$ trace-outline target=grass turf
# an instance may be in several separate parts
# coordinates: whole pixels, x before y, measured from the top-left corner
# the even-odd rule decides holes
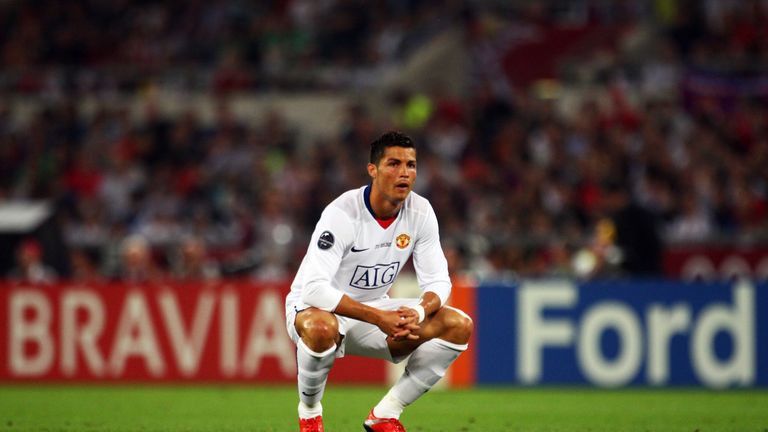
[[[520,431],[533,432],[586,431],[682,431],[686,432],[745,431],[768,432],[768,391],[738,391],[718,392],[702,390],[626,390],[486,388],[470,390],[430,392],[406,411],[401,419],[410,432],[445,431]],[[295,408],[297,402],[295,389],[290,387],[144,386],[47,386],[0,386],[0,430],[5,431],[260,431],[297,431]],[[381,388],[329,387],[324,400],[326,431],[362,431],[361,423],[368,411],[386,391]]]

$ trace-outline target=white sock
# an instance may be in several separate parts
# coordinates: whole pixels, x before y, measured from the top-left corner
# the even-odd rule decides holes
[[[322,415],[322,405],[319,401],[313,406],[308,406],[302,401],[300,401],[298,407],[299,417],[305,419],[310,419]]]
[[[436,384],[445,374],[448,368],[461,353],[467,349],[467,344],[459,345],[439,339],[431,339],[418,347],[411,355],[406,366],[404,373],[397,382],[374,408],[373,412],[376,417],[383,418],[394,418],[398,419],[404,408],[412,403]]]
[[[321,353],[313,351],[300,339],[297,345],[298,385],[298,389],[300,401],[298,409],[300,418],[312,418],[322,414],[322,406],[320,402],[323,396],[328,374],[334,362],[335,358],[336,344]]]

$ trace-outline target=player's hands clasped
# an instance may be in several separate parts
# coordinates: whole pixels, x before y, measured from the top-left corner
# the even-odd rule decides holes
[[[418,313],[414,310],[406,307],[402,307],[395,311],[383,311],[379,326],[380,329],[395,340],[415,340],[419,338],[418,332],[420,328],[418,324]]]

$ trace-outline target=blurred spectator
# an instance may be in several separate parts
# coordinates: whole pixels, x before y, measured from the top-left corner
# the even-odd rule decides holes
[[[151,250],[149,242],[139,235],[133,235],[124,239],[121,245],[121,263],[117,279],[131,283],[140,283],[165,279],[165,274],[156,263]]]
[[[216,262],[210,259],[207,255],[207,251],[204,242],[199,237],[188,236],[184,238],[176,249],[171,260],[171,273],[174,278],[184,280],[212,281],[220,278],[220,270]]]
[[[71,275],[71,279],[80,282],[100,282],[105,280],[105,279],[98,266],[98,255],[95,251],[82,248],[72,248],[69,255],[72,272]]]
[[[55,282],[58,278],[56,271],[44,262],[41,244],[35,239],[30,238],[22,241],[18,247],[16,253],[17,265],[9,273],[9,278],[17,281],[38,284],[46,284]]]
[[[635,276],[652,276],[661,274],[662,264],[662,250],[663,246],[659,231],[659,221],[655,215],[635,202],[627,191],[626,186],[616,183],[609,183],[605,189],[604,206],[613,226],[598,225],[597,236],[604,247],[600,255],[609,262],[616,262],[624,274]],[[610,237],[614,238],[615,251],[610,249]]]
[[[672,220],[667,228],[666,236],[670,241],[683,242],[695,242],[699,240],[707,238],[712,234],[713,228],[709,213],[696,199],[692,194],[688,194],[683,197],[681,208],[681,213]]]

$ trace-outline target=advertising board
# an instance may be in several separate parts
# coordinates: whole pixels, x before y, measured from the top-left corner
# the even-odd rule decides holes
[[[288,289],[287,284],[256,284],[246,281],[216,283],[164,283],[133,285],[118,283],[92,284],[63,284],[40,286],[0,283],[0,380],[9,381],[225,381],[294,382],[296,371],[295,347],[285,331],[284,297]],[[343,358],[333,370],[331,378],[334,382],[380,383],[386,380],[386,370],[383,362],[357,358]]]
[[[702,386],[717,388],[763,386],[768,385],[768,286],[743,280],[731,283],[684,283],[665,281],[612,281],[577,283],[570,281],[527,281],[517,285],[488,285],[477,288],[476,337],[476,382],[482,384],[585,384],[606,387],[633,385],[665,386],[669,385]]]

